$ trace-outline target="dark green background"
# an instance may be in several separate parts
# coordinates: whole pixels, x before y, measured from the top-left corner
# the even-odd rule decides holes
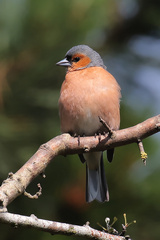
[[[16,172],[35,152],[41,144],[60,134],[58,106],[59,91],[66,71],[62,68],[56,67],[55,63],[64,58],[65,53],[73,46],[79,44],[86,44],[93,48],[100,53],[108,69],[116,78],[122,89],[121,112],[121,128],[129,127],[159,113],[160,87],[160,1],[152,0],[66,0],[0,0],[0,7],[0,181],[5,180],[9,172]],[[114,160],[111,165],[105,160],[105,168],[110,191],[110,202],[102,204],[96,202],[85,204],[85,166],[81,164],[77,156],[57,157],[46,170],[46,178],[39,177],[26,189],[33,194],[37,191],[36,183],[41,182],[43,194],[37,201],[21,196],[7,207],[10,212],[26,215],[34,214],[39,218],[47,219],[82,225],[89,220],[92,227],[100,229],[97,222],[105,226],[104,220],[107,216],[112,219],[115,215],[119,220],[115,225],[115,229],[121,230],[121,224],[124,223],[123,213],[127,214],[128,222],[136,219],[137,223],[128,228],[128,232],[134,240],[158,240],[160,233],[160,165],[159,134],[144,140],[144,146],[149,157],[145,168],[141,162],[138,147],[134,144],[116,149]],[[15,229],[7,225],[0,224],[0,240],[18,239],[37,239],[41,240],[54,239],[78,239],[77,237],[55,236],[35,230],[19,228]]]

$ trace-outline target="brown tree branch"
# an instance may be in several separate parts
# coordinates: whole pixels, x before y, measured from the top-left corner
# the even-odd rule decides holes
[[[81,137],[79,145],[77,138],[72,137],[68,134],[63,134],[52,139],[46,143],[40,146],[38,150],[18,171],[14,174],[11,173],[7,179],[3,182],[0,188],[0,202],[1,212],[5,211],[8,204],[12,202],[15,198],[23,193],[32,180],[38,176],[39,174],[43,173],[45,169],[52,159],[53,159],[58,155],[65,155],[70,154],[81,153],[91,151],[103,151],[107,149],[124,145],[139,141],[139,139],[143,140],[145,138],[160,131],[160,114],[147,120],[132,127],[121,130],[115,131],[115,137],[111,138],[108,136],[101,136],[101,139],[94,137]]]
[[[16,227],[16,228],[20,226],[24,227],[28,227],[43,231],[48,232],[52,234],[61,234],[70,236],[71,235],[77,236],[86,237],[90,239],[107,240],[125,240],[125,238],[121,236],[114,235],[91,228],[88,224],[81,226],[63,223],[58,222],[39,219],[34,215],[33,214],[29,217],[16,214],[6,213],[0,213],[0,221],[4,223],[9,224]]]

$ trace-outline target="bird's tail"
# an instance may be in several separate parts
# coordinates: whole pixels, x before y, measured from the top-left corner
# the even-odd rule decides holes
[[[101,155],[101,157],[99,167],[97,170],[93,170],[88,168],[87,163],[86,166],[86,201],[89,202],[94,201],[92,200],[97,200],[100,202],[109,201],[109,193],[107,184],[105,174],[103,160],[103,155]]]

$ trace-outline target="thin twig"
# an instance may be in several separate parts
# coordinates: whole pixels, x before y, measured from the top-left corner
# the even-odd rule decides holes
[[[64,234],[69,236],[71,235],[84,237],[91,239],[104,240],[124,240],[125,238],[121,236],[112,235],[92,228],[87,224],[83,226],[81,226],[69,224],[58,222],[39,219],[34,215],[33,214],[29,217],[16,214],[6,213],[0,213],[0,222],[1,222],[12,225],[12,226],[16,226],[16,228],[20,226],[23,227],[28,227],[36,229],[41,231],[48,232],[52,234]]]
[[[42,188],[39,182],[37,185],[37,186],[39,189],[38,193],[37,191],[34,195],[32,195],[26,191],[24,191],[24,195],[31,199],[38,199],[41,194],[42,194]]]
[[[98,115],[99,120],[105,128],[109,134],[109,135],[112,139],[113,135],[114,137],[115,131],[113,131],[104,119],[103,119],[99,116]]]
[[[147,153],[145,152],[143,144],[141,140],[139,138],[138,141],[138,145],[140,152],[141,158],[145,166],[146,166],[146,160],[148,157]]]

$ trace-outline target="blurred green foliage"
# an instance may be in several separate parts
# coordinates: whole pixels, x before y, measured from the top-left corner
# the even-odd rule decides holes
[[[73,46],[79,44],[88,44],[101,54],[109,71],[115,76],[122,89],[121,114],[121,128],[128,127],[159,113],[159,108],[160,74],[159,67],[160,45],[159,41],[160,31],[160,2],[155,0],[149,1],[139,0],[53,0],[40,1],[22,0],[0,0],[0,137],[0,178],[2,182],[10,171],[15,172],[30,158],[41,144],[60,134],[58,108],[58,102],[60,87],[64,78],[65,73],[64,69],[55,67],[55,63],[62,59],[67,51]],[[119,231],[123,222],[123,212],[127,213],[128,221],[136,219],[137,223],[128,229],[128,233],[134,239],[140,240],[159,239],[160,205],[160,191],[158,186],[160,169],[159,159],[160,155],[158,135],[144,140],[144,145],[149,157],[146,168],[141,162],[138,147],[134,144],[116,149],[115,157],[112,164],[106,163],[106,173],[110,191],[110,202],[102,204],[96,202],[85,204],[85,166],[81,164],[77,156],[57,157],[46,170],[46,178],[39,177],[26,190],[34,194],[37,189],[36,184],[40,181],[44,192],[38,200],[32,200],[21,196],[8,206],[9,211],[26,215],[34,214],[41,218],[83,225],[86,221],[90,221],[92,227],[99,228],[97,222],[103,225],[105,217],[118,217],[118,222],[114,225]],[[53,239],[79,239],[75,237],[55,236],[29,229],[15,229],[0,223],[1,240],[37,238],[42,240]]]

